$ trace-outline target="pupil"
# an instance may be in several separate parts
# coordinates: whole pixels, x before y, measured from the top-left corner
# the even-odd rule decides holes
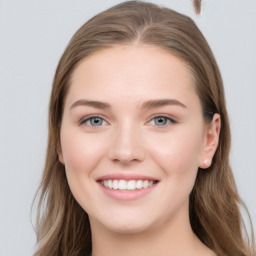
[[[156,119],[156,123],[160,125],[165,125],[166,123],[166,118],[162,117],[160,117]]]
[[[92,124],[97,125],[99,125],[101,122],[102,121],[98,118],[93,118],[92,120]]]

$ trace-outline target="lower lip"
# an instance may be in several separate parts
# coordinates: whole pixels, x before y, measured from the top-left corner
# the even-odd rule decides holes
[[[157,183],[149,187],[144,189],[128,190],[110,189],[104,186],[100,183],[98,183],[100,187],[101,190],[108,196],[116,200],[126,201],[130,201],[138,199],[145,196],[151,192],[153,190],[154,190],[157,184]]]

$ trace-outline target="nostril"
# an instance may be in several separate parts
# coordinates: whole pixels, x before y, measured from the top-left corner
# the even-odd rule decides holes
[[[109,139],[108,150],[107,155],[108,159],[116,163],[125,165],[136,162],[140,162],[144,160],[144,146],[143,142],[141,138],[140,130],[138,130],[139,125],[138,127],[137,123],[132,120],[120,120],[115,130],[113,130],[113,136]]]
[[[119,146],[112,147],[109,151],[108,154],[108,158],[114,162],[126,165],[132,163],[139,162],[143,161],[145,157],[143,149],[140,147],[122,148],[121,145],[117,145]]]

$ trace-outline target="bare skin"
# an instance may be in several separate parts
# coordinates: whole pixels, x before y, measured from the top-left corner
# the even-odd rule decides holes
[[[215,114],[210,125],[204,121],[200,102],[194,88],[192,75],[186,65],[176,57],[169,53],[156,47],[142,45],[115,47],[97,52],[81,62],[76,69],[72,77],[71,86],[66,99],[61,127],[61,151],[58,158],[64,164],[70,188],[75,198],[88,214],[91,225],[93,256],[117,255],[128,256],[153,256],[157,255],[170,256],[212,256],[215,254],[201,242],[192,231],[189,220],[189,195],[194,185],[198,167],[203,168],[209,167],[218,144],[220,125],[220,116]],[[139,180],[146,180],[150,185],[139,189],[121,190],[120,180],[138,184]],[[109,187],[110,181],[116,180],[120,187],[116,189]]]

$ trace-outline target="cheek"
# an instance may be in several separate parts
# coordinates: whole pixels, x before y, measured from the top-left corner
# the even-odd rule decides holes
[[[189,130],[184,129],[177,132],[172,132],[164,134],[160,134],[157,138],[151,137],[148,147],[150,149],[150,153],[155,162],[168,174],[170,173],[179,175],[191,173],[195,174],[197,171],[201,150],[202,144],[202,140],[200,136],[200,132]]]
[[[91,134],[86,134],[76,130],[77,129],[69,129],[65,127],[61,132],[61,144],[63,156],[64,163],[68,182],[70,189],[73,195],[85,211],[89,213],[89,209],[90,203],[94,200],[93,196],[90,192],[91,185],[95,183],[94,181],[93,170],[95,170],[100,162],[104,153],[105,149],[104,147],[106,144],[103,139],[97,139]]]
[[[106,145],[104,138],[100,139],[99,135],[93,134],[88,134],[80,132],[76,130],[68,129],[63,129],[61,132],[61,144],[64,162],[67,172],[72,172],[72,174],[86,175],[90,175],[91,171],[95,168],[105,151],[104,145]]]

